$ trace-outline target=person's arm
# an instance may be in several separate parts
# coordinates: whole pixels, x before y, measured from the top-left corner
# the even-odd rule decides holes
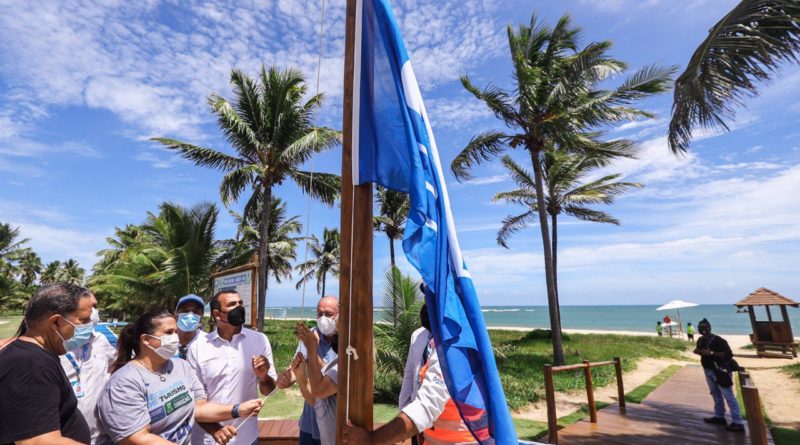
[[[235,405],[224,405],[206,401],[207,400],[197,400],[195,403],[195,418],[197,422],[209,423],[218,422],[233,419],[233,409]],[[263,405],[263,401],[259,398],[239,403],[238,412],[238,418],[249,417],[251,414],[256,415]]]
[[[298,354],[295,360],[295,364],[293,369],[298,387],[304,399],[308,404],[313,406],[315,402],[315,399],[312,394],[306,374],[306,368],[307,370],[306,362],[300,354]]]
[[[349,422],[343,433],[343,443],[356,445],[367,444],[382,445],[402,442],[410,438],[419,433],[413,421],[405,414],[401,412],[393,420],[374,431],[370,432]]]
[[[276,384],[277,374],[275,370],[271,345],[266,335],[262,334],[264,341],[264,349],[262,355],[254,357],[252,362],[254,371],[258,379],[259,392],[263,395],[270,395],[276,388]]]
[[[130,436],[120,440],[117,444],[121,445],[173,445],[173,443],[157,435],[150,432],[150,427],[149,425],[144,428],[136,432]]]
[[[56,430],[27,439],[15,441],[15,445],[82,445],[81,443],[62,436],[60,430]]]

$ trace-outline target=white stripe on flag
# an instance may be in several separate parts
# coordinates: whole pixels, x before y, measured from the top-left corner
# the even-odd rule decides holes
[[[359,120],[360,112],[360,96],[361,74],[362,50],[362,24],[363,0],[356,0],[355,36],[354,55],[353,92],[351,132],[351,139],[352,181],[354,186],[360,183],[359,160],[360,147],[359,142],[360,124]]]
[[[434,198],[435,199],[437,199],[437,193],[434,186],[429,182],[426,181],[425,184],[427,190],[430,191]]]

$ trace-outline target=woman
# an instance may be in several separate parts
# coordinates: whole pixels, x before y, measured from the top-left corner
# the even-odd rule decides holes
[[[117,443],[125,445],[189,444],[195,422],[213,423],[240,417],[247,418],[258,413],[263,405],[262,400],[256,399],[228,406],[207,402],[205,391],[198,382],[191,367],[184,360],[171,360],[179,346],[176,320],[168,311],[155,311],[143,315],[123,330],[119,338],[117,359],[112,367],[112,375],[99,401],[97,411],[102,431],[98,444]],[[224,444],[236,435],[236,429],[231,424],[217,430],[212,434],[217,443]]]
[[[17,338],[0,351],[0,438],[0,444],[18,443],[56,445],[88,444],[90,440],[89,426],[77,407],[78,403],[72,388],[63,371],[58,357],[74,346],[75,340],[92,331],[91,313],[92,305],[91,293],[85,288],[68,284],[52,284],[43,286],[32,296],[26,310],[25,317]]]

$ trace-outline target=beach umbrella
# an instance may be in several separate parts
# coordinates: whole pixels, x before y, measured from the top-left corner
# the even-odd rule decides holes
[[[679,327],[682,333],[682,326],[680,314],[680,308],[693,307],[698,306],[698,304],[684,301],[682,300],[673,300],[657,308],[657,311],[669,310],[674,309],[677,311],[678,323]]]

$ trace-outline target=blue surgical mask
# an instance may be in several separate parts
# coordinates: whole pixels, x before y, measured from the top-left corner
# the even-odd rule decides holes
[[[185,332],[193,332],[199,328],[201,317],[198,315],[191,312],[186,312],[178,315],[177,326],[180,331]]]
[[[70,338],[66,340],[62,337],[60,333],[56,330],[57,335],[61,338],[64,347],[66,351],[74,350],[82,347],[91,340],[93,329],[93,323],[91,322],[84,324],[76,325],[64,317],[61,318],[66,321],[74,327],[74,335]]]

